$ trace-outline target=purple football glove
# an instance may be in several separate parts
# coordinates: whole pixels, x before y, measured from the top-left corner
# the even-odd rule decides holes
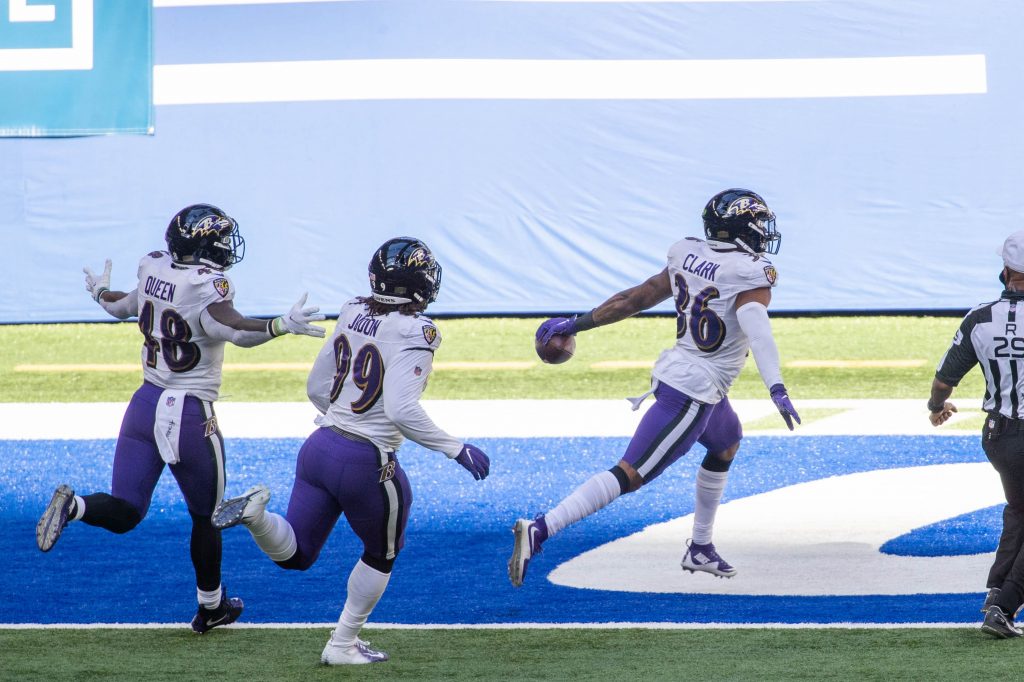
[[[797,424],[801,423],[800,417],[794,407],[783,384],[774,384],[770,389],[771,398],[790,431],[794,430],[794,426],[793,421],[795,420]]]
[[[472,473],[476,480],[481,480],[487,477],[489,470],[489,458],[485,453],[475,446],[467,443],[463,447],[459,454],[455,459],[459,464]]]
[[[575,322],[575,318],[556,317],[547,320],[538,327],[536,334],[536,338],[540,341],[541,345],[546,345],[553,335],[563,335],[572,336],[577,333]]]

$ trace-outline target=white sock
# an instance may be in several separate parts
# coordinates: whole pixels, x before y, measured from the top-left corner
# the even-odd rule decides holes
[[[711,543],[715,517],[728,477],[728,471],[722,472],[715,472],[708,470],[702,466],[698,468],[696,479],[696,502],[692,535],[692,543],[703,545]]]
[[[250,523],[247,526],[256,543],[266,555],[275,561],[283,561],[292,557],[297,550],[297,543],[293,528],[285,518],[273,512],[265,512]]]
[[[350,574],[347,585],[347,595],[345,604],[337,625],[331,636],[331,644],[339,646],[350,646],[355,642],[362,627],[385,590],[390,578],[390,573],[383,573],[369,566],[361,560],[358,561]]]
[[[603,471],[593,476],[560,502],[557,506],[544,515],[549,537],[554,535],[562,529],[596,512],[621,495],[621,489],[617,478],[609,471]]]
[[[78,495],[74,496],[75,503],[74,513],[68,518],[69,522],[79,520],[84,516],[86,506],[84,498]]]
[[[214,591],[206,591],[202,590],[197,587],[197,598],[199,605],[211,610],[216,608],[220,604],[222,597],[222,587],[218,586]]]

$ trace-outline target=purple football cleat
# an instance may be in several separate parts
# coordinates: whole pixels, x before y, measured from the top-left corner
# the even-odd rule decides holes
[[[523,583],[530,559],[541,551],[541,545],[548,537],[547,525],[543,515],[538,515],[534,521],[523,519],[517,520],[513,528],[514,536],[514,547],[512,555],[508,563],[508,574],[513,587],[520,587]]]
[[[693,573],[699,571],[706,572],[719,577],[730,578],[736,574],[737,570],[719,556],[712,542],[702,545],[693,543],[692,540],[687,540],[687,549],[681,561],[682,570]]]

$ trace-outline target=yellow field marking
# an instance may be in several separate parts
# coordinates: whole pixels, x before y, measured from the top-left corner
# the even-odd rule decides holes
[[[852,368],[856,369],[865,368],[913,368],[925,365],[928,361],[920,359],[911,359],[907,360],[795,360],[784,363],[785,367],[794,368]]]
[[[538,362],[529,361],[440,361],[432,364],[435,370],[520,370],[529,369],[537,366]]]
[[[651,368],[653,364],[653,360],[609,360],[605,361],[600,361],[590,364],[589,368],[598,370],[607,369],[646,369]]]
[[[14,366],[14,371],[21,372],[55,373],[62,372],[133,372],[142,370],[140,364],[114,363],[107,364],[99,363],[81,364],[22,364]],[[298,363],[280,362],[278,363],[224,363],[224,371],[309,371],[311,363]]]
[[[19,372],[53,373],[68,372],[136,372],[140,370],[140,365],[123,363],[111,364],[92,363],[88,364],[19,364],[14,367],[14,371]],[[531,361],[511,361],[493,362],[455,361],[451,362],[436,362],[433,366],[435,370],[520,370],[534,368],[539,363]],[[224,363],[223,370],[227,372],[291,371],[309,371],[312,363],[294,362],[278,362],[276,363]]]

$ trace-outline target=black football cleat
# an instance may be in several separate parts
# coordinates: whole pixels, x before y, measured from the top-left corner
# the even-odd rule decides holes
[[[200,605],[196,615],[191,623],[192,630],[199,634],[203,634],[214,628],[235,622],[243,612],[244,606],[243,601],[239,598],[228,598],[225,591],[219,605],[213,609],[208,609]]]
[[[1021,637],[1024,633],[1014,625],[1013,619],[1009,616],[997,605],[991,605],[987,611],[981,629],[984,632],[999,638],[1012,638]]]

